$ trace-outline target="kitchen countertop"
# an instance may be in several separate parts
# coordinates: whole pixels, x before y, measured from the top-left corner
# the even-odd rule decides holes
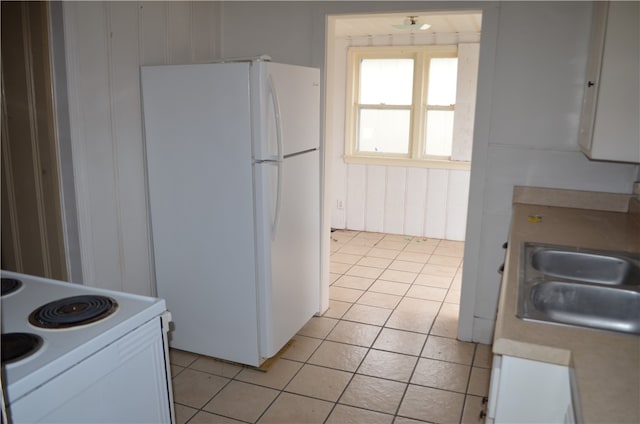
[[[514,190],[514,200],[509,245],[505,262],[503,286],[501,290],[493,346],[494,353],[547,362],[571,367],[573,374],[574,400],[578,422],[607,423],[640,422],[640,336],[620,333],[520,320],[516,315],[519,262],[524,241],[617,251],[640,252],[640,203],[628,195],[517,187]],[[529,222],[530,215],[541,216],[540,222]]]

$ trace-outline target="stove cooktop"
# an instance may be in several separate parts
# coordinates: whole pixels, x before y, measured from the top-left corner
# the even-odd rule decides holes
[[[7,338],[20,339],[32,336],[21,336],[27,334],[34,336],[39,342],[25,342],[38,347],[30,354],[2,353],[14,358],[2,362],[6,386],[6,396],[10,402],[19,398],[41,384],[167,310],[165,300],[115,291],[99,289],[87,286],[5,271],[1,271],[4,292],[5,280],[17,280],[19,288],[2,295],[1,302],[3,347]],[[57,327],[44,324],[50,316],[62,316],[62,325]],[[99,311],[97,315],[88,305],[97,303]]]

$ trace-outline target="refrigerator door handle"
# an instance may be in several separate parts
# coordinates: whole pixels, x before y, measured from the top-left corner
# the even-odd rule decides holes
[[[283,161],[283,144],[281,126],[281,120],[279,103],[277,95],[277,90],[273,80],[269,74],[268,81],[268,86],[272,101],[272,105],[274,110],[275,122],[276,129],[277,149],[277,161]]]
[[[280,214],[281,205],[282,187],[282,161],[274,162],[272,163],[276,166],[277,176],[277,184],[275,205],[275,209],[273,221],[272,226],[271,237],[272,241],[275,241],[277,232]]]

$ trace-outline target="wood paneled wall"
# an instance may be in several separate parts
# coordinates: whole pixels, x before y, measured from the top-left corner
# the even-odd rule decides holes
[[[58,159],[56,148],[49,57],[48,19],[46,3],[40,2],[2,2],[2,73],[2,177],[2,268],[50,278],[66,279],[67,273],[62,225],[61,201],[59,188]]]
[[[469,171],[457,170],[394,167],[388,166],[348,164],[344,170],[346,175],[346,188],[344,208],[345,214],[345,225],[348,229],[420,236],[453,240],[464,240],[466,226],[467,200],[469,188]]]
[[[146,184],[140,85],[140,65],[198,63],[217,59],[219,52],[219,3],[181,1],[177,2],[65,2],[63,13],[68,82],[71,136],[83,278],[85,284],[143,294],[154,294],[152,258]]]

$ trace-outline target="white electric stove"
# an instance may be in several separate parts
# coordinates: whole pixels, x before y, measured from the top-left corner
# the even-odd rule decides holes
[[[170,318],[164,300],[63,282],[11,272],[2,271],[3,294],[1,298],[2,358],[2,380],[9,422],[14,424],[42,422],[75,423],[135,422],[158,423],[171,423],[175,421],[169,364],[167,335]]]

